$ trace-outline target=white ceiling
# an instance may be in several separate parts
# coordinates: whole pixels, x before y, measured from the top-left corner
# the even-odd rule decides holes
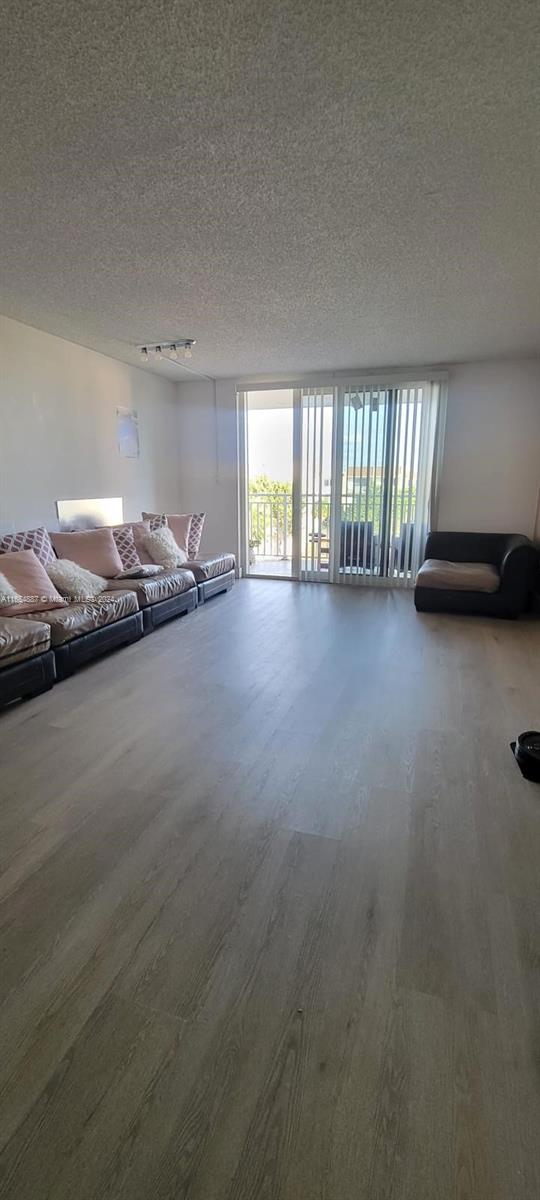
[[[540,105],[539,98],[540,6],[533,0],[243,0],[201,2],[81,0],[3,0],[0,312],[127,361],[138,361],[131,344],[180,336],[198,338],[192,366],[216,376],[452,361],[538,352],[540,321]],[[170,365],[160,369],[178,379],[183,373]]]

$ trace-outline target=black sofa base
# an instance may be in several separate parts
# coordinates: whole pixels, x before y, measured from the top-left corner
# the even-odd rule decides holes
[[[198,603],[197,587],[192,587],[188,590],[152,605],[147,606],[141,610],[143,622],[144,635],[149,633],[163,623],[178,616],[183,615],[195,609]]]
[[[418,612],[425,612],[467,615],[477,615],[510,619],[516,619],[520,614],[521,610],[509,605],[508,597],[502,595],[498,593],[484,593],[461,590],[443,589],[434,589],[418,586],[415,590],[415,607]]]
[[[212,597],[220,593],[225,592],[231,589],[235,581],[235,573],[233,569],[212,579],[199,582],[197,583],[198,593],[198,599],[200,604],[204,603]]]
[[[18,699],[28,700],[51,689],[56,679],[55,659],[52,650],[43,653],[24,660],[0,671],[0,705],[4,705]]]
[[[60,646],[54,648],[57,677],[63,679],[69,676],[80,666],[119,646],[139,640],[143,635],[142,613],[138,611],[111,624],[90,632]]]

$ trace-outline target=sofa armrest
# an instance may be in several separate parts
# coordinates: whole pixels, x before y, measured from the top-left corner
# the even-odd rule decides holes
[[[536,571],[538,567],[538,552],[534,546],[529,540],[517,535],[510,535],[507,546],[500,565],[501,583],[500,591],[507,595],[511,595],[515,600],[517,605],[521,608],[525,606],[527,598],[533,587]]]

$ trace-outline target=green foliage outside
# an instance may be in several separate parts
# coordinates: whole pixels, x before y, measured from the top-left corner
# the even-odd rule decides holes
[[[250,506],[250,529],[249,534],[250,544],[255,548],[269,542],[271,531],[274,544],[278,535],[282,542],[285,523],[288,535],[292,536],[292,484],[275,480],[262,474],[249,479],[249,495],[252,499]],[[287,499],[287,511],[285,514],[285,495]],[[260,503],[252,502],[260,499]]]

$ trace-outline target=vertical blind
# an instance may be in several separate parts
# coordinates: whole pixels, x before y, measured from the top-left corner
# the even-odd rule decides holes
[[[300,574],[303,579],[319,580],[324,573],[328,576],[330,529],[333,502],[332,491],[333,461],[334,393],[333,389],[302,388],[300,414],[302,451],[301,460],[300,551]]]
[[[434,518],[442,428],[444,421],[444,395],[439,382],[391,383],[302,389],[300,395],[301,491],[299,507],[300,578],[349,584],[411,586],[415,578],[423,552],[427,531]]]

